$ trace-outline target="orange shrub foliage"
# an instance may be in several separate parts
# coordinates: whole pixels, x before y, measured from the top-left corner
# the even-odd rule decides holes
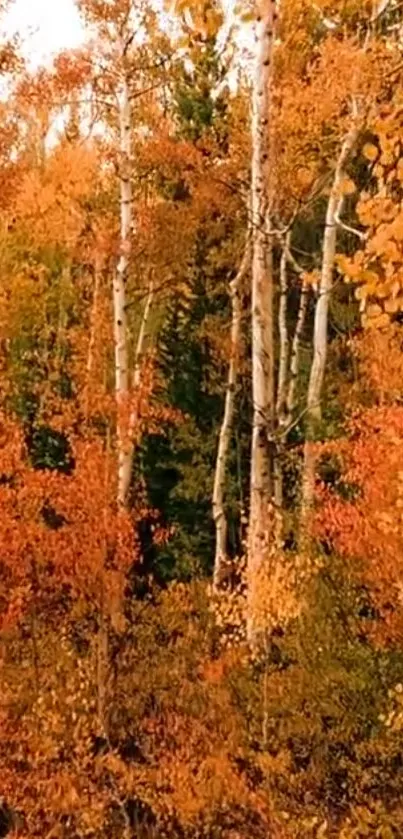
[[[273,816],[268,793],[255,785],[242,766],[247,764],[247,734],[231,683],[232,675],[239,667],[235,653],[211,661],[211,629],[202,588],[177,585],[149,602],[133,603],[125,609],[127,622],[124,632],[108,627],[108,660],[102,657],[105,639],[98,611],[85,599],[70,600],[66,593],[58,600],[58,613],[26,611],[19,627],[9,627],[1,645],[2,676],[0,765],[3,794],[20,816],[21,835],[39,837],[54,831],[64,836],[161,836],[215,836],[217,829],[225,839],[248,836],[252,824],[255,837],[284,837]]]
[[[23,616],[23,611],[47,592],[52,599],[66,586],[77,596],[89,599],[97,609],[104,601],[108,609],[116,608],[120,600],[126,572],[133,561],[134,545],[131,522],[128,516],[116,513],[114,497],[114,461],[100,441],[71,441],[71,456],[74,460],[74,469],[69,476],[56,471],[34,470],[24,456],[24,445],[18,426],[2,417],[1,422],[2,434],[0,504],[2,524],[1,535],[2,579],[3,597],[2,624],[4,628]],[[46,610],[46,595],[40,607]]]
[[[341,476],[332,488],[322,486],[320,493],[321,504],[316,521],[317,534],[330,541],[334,549],[348,561],[349,572],[368,586],[381,618],[374,625],[374,633],[385,642],[403,638],[403,528],[403,408],[401,404],[403,367],[401,345],[402,340],[401,327],[394,326],[383,332],[370,332],[359,342],[358,359],[364,386],[362,393],[364,400],[371,403],[370,407],[359,407],[348,422],[346,439],[326,445],[323,451],[341,464]]]

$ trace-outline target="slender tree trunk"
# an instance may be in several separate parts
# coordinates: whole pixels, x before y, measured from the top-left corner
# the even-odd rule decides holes
[[[309,295],[309,287],[302,284],[300,295],[299,308],[297,317],[297,321],[293,338],[291,350],[290,367],[288,387],[286,399],[287,425],[291,423],[296,406],[296,389],[300,367],[301,343],[306,317]]]
[[[115,387],[117,407],[118,484],[117,491],[117,500],[120,507],[126,506],[130,484],[132,459],[130,440],[128,432],[128,416],[129,384],[127,310],[126,289],[130,257],[132,222],[131,156],[131,109],[128,80],[125,78],[122,83],[119,104],[120,134],[120,254],[113,286],[115,348]]]
[[[96,257],[94,269],[94,284],[93,295],[90,318],[90,333],[88,346],[86,370],[85,410],[86,419],[88,419],[91,388],[93,375],[94,361],[96,342],[96,334],[99,304],[101,277],[101,268],[98,260]]]
[[[135,352],[135,356],[133,380],[134,388],[138,388],[141,383],[141,374],[142,364],[144,357],[145,342],[147,334],[147,330],[153,303],[154,295],[154,283],[153,274],[151,273],[146,299],[140,325]]]
[[[277,442],[274,467],[275,501],[277,510],[281,511],[283,507],[283,481],[284,457],[288,434],[295,410],[295,396],[300,364],[300,345],[305,322],[308,298],[308,287],[302,284],[296,324],[291,346],[287,323],[288,311],[288,288],[287,265],[290,264],[295,272],[300,276],[303,271],[291,254],[291,230],[287,235],[283,246],[280,264],[280,298],[278,316],[279,339],[280,345],[276,409]],[[281,526],[281,516],[277,518]]]
[[[290,264],[296,274],[302,276],[303,270],[292,256],[290,247],[291,241],[291,231],[289,231],[283,244],[280,266],[280,298],[278,316],[279,346],[279,366],[277,388],[276,413],[276,425],[277,441],[274,456],[274,494],[277,513],[277,533],[278,541],[282,541],[282,515],[284,500],[284,459],[289,431],[292,426],[296,405],[295,396],[300,367],[300,351],[301,339],[305,323],[309,290],[307,286],[301,285],[299,306],[295,328],[291,343],[287,324],[288,314],[288,286],[287,265]]]
[[[288,306],[288,290],[287,267],[288,260],[287,251],[290,237],[288,233],[287,239],[287,243],[282,252],[280,266],[280,298],[278,316],[278,322],[280,345],[277,393],[276,411],[280,426],[284,423],[284,419],[286,410],[286,399],[289,363],[289,340],[287,320]]]
[[[251,457],[249,534],[248,555],[248,638],[252,643],[259,629],[259,594],[261,573],[268,559],[273,528],[272,496],[273,492],[273,471],[272,454],[275,410],[274,378],[273,291],[272,239],[268,217],[268,182],[270,86],[273,38],[276,9],[275,0],[262,0],[259,5],[256,29],[257,48],[253,98],[252,143],[252,217],[253,239],[252,274],[252,374],[253,420]]]
[[[100,291],[101,269],[98,261],[96,259],[94,269],[94,284],[90,320],[90,332],[87,357],[87,381],[90,382],[92,376],[94,363],[94,358],[96,339],[96,331],[98,311]]]
[[[212,509],[216,535],[213,581],[214,589],[218,589],[222,581],[224,568],[227,552],[227,521],[224,504],[225,487],[228,457],[234,420],[235,396],[239,364],[241,336],[242,314],[242,282],[250,267],[251,251],[250,232],[248,231],[244,253],[239,270],[235,278],[230,282],[230,292],[232,312],[231,333],[231,347],[226,390],[224,414],[219,436],[212,503]]]
[[[276,421],[278,437],[274,467],[274,497],[277,510],[281,511],[283,504],[283,461],[284,438],[287,420],[286,403],[286,398],[289,363],[289,340],[287,320],[288,300],[287,259],[287,250],[289,246],[290,234],[287,234],[287,244],[283,247],[280,264],[280,296],[278,316],[279,344],[280,348],[276,407]]]
[[[306,438],[304,449],[300,530],[300,544],[306,550],[309,546],[309,519],[314,497],[316,457],[314,439],[315,427],[321,418],[321,401],[327,353],[329,299],[332,288],[337,239],[337,219],[343,205],[342,184],[346,164],[358,137],[358,128],[354,125],[350,130],[344,141],[337,163],[327,208],[323,243],[321,276],[315,312],[313,346],[313,356],[307,397]]]
[[[130,413],[129,430],[129,438],[131,442],[130,455],[130,473],[135,452],[134,436],[138,425],[139,415],[139,390],[141,383],[141,378],[144,356],[148,326],[154,297],[154,282],[153,273],[151,272],[148,289],[143,312],[141,319],[135,352],[133,378],[132,382],[134,402],[133,407]]]

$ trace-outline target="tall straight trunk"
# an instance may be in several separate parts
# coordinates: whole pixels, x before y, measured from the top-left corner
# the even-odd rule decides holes
[[[342,183],[345,173],[345,166],[357,140],[358,129],[355,124],[347,134],[339,154],[327,207],[323,245],[321,275],[315,313],[313,343],[313,357],[308,388],[306,422],[306,439],[304,449],[300,529],[300,543],[303,548],[309,547],[309,518],[314,498],[316,458],[314,440],[315,428],[321,417],[321,401],[327,354],[329,301],[332,288],[337,239],[337,220],[343,206]]]
[[[289,363],[290,347],[287,322],[288,306],[288,288],[287,267],[288,259],[287,250],[289,249],[290,235],[288,233],[286,243],[282,251],[280,266],[280,297],[278,315],[279,343],[279,363],[276,410],[278,421],[280,427],[284,425],[286,414],[286,399]]]
[[[301,285],[300,298],[295,329],[291,342],[288,327],[288,282],[287,267],[288,263],[299,277],[303,274],[303,270],[292,256],[291,249],[291,231],[289,231],[283,244],[280,266],[280,297],[278,315],[279,347],[279,364],[277,388],[276,411],[277,444],[275,453],[274,480],[275,485],[274,492],[276,507],[281,514],[283,506],[283,475],[285,450],[289,431],[291,427],[296,406],[296,385],[299,377],[301,339],[305,323],[309,290],[307,286]],[[281,529],[281,516],[278,516],[278,522]]]
[[[283,247],[280,264],[280,297],[278,315],[279,349],[279,362],[276,407],[276,422],[278,434],[278,439],[275,456],[274,469],[274,497],[277,510],[281,511],[283,504],[283,462],[284,436],[286,432],[287,419],[286,406],[286,398],[290,352],[287,319],[288,308],[287,249],[289,248],[290,234],[287,234],[287,244]]]
[[[119,101],[120,149],[120,252],[113,287],[115,350],[115,386],[117,409],[118,484],[117,491],[118,507],[126,506],[130,484],[132,457],[130,439],[128,432],[129,370],[126,285],[127,281],[130,257],[132,218],[132,195],[130,166],[131,162],[131,110],[129,86],[127,78],[123,78]]]
[[[268,189],[270,79],[271,73],[273,38],[276,9],[275,0],[261,0],[257,17],[256,32],[257,46],[253,98],[252,141],[252,279],[252,376],[253,420],[251,458],[248,557],[248,608],[247,629],[249,640],[253,641],[259,629],[259,594],[261,573],[268,559],[273,527],[272,497],[273,493],[273,470],[272,455],[275,407],[274,380],[273,291],[273,273],[272,236],[270,231]]]
[[[154,296],[154,279],[153,274],[151,271],[143,313],[141,319],[139,331],[136,346],[134,364],[133,383],[135,390],[141,385],[141,374],[148,327]]]
[[[96,345],[96,336],[101,280],[101,267],[99,259],[96,256],[94,268],[94,281],[93,296],[90,317],[90,331],[87,355],[86,374],[85,405],[85,416],[88,421],[89,412],[91,388],[93,376],[94,360]]]
[[[300,293],[300,299],[296,325],[292,343],[291,352],[289,378],[287,394],[286,399],[287,425],[291,423],[296,406],[296,390],[300,367],[301,344],[302,336],[305,324],[309,295],[309,287],[306,285],[302,285]]]
[[[135,452],[135,446],[134,439],[139,419],[139,399],[140,395],[139,391],[141,384],[141,379],[148,326],[151,313],[154,296],[154,278],[151,270],[148,288],[137,339],[135,352],[133,376],[132,380],[134,403],[130,413],[129,430],[129,438],[131,442],[130,453],[130,474]]]
[[[230,284],[230,292],[232,313],[231,330],[231,344],[225,400],[224,414],[220,430],[216,460],[212,505],[212,509],[216,535],[213,580],[213,587],[217,590],[222,582],[224,569],[227,553],[227,521],[224,504],[226,475],[228,463],[228,458],[234,421],[235,403],[235,397],[238,374],[241,338],[242,312],[242,282],[250,267],[251,251],[250,232],[248,231],[246,244],[241,264],[237,274]]]

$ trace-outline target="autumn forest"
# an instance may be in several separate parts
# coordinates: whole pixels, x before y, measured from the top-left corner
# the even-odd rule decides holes
[[[18,33],[0,39],[0,838],[19,839],[398,839],[403,836],[403,11],[401,0],[154,0],[76,0],[85,35],[83,47],[59,52],[44,66],[30,66]],[[0,19],[5,20],[11,3],[0,0]]]

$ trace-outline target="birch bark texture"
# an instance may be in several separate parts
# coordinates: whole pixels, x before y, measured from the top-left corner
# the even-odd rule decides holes
[[[213,517],[215,525],[215,557],[214,562],[213,585],[214,590],[218,590],[222,584],[227,554],[227,536],[228,526],[225,508],[225,489],[228,464],[228,459],[234,422],[236,391],[239,367],[242,321],[242,284],[250,268],[251,260],[251,238],[248,230],[244,253],[238,273],[230,284],[231,308],[232,312],[231,325],[231,345],[225,399],[224,413],[219,436],[216,460],[212,504]]]
[[[248,544],[248,636],[251,641],[255,634],[260,571],[264,567],[268,554],[272,524],[273,465],[270,448],[273,440],[275,409],[274,376],[273,293],[273,274],[272,241],[269,217],[269,185],[268,181],[270,88],[276,5],[275,0],[261,0],[257,7],[256,30],[256,58],[253,90],[251,199],[252,209],[252,380],[253,415],[251,458],[249,527]]]
[[[289,231],[286,239],[286,243],[282,250],[279,275],[280,283],[280,295],[278,313],[279,357],[279,363],[277,383],[276,416],[276,422],[278,437],[273,474],[274,486],[274,496],[276,509],[281,512],[283,505],[283,456],[287,424],[286,401],[290,348],[287,319],[288,307],[287,249],[289,245],[291,235]]]
[[[314,499],[316,458],[314,441],[315,427],[322,417],[321,403],[328,347],[328,324],[330,295],[333,287],[334,264],[336,252],[338,219],[345,199],[342,193],[342,183],[345,176],[345,167],[357,141],[359,133],[358,125],[354,123],[346,135],[337,161],[327,207],[323,242],[321,274],[315,310],[313,344],[313,356],[308,387],[306,421],[306,435],[303,466],[300,529],[300,546],[306,549],[309,545],[309,518]]]
[[[290,347],[287,318],[288,312],[288,283],[287,272],[288,256],[287,252],[290,245],[290,233],[288,233],[285,246],[283,246],[280,263],[280,295],[278,315],[279,347],[279,365],[277,389],[277,397],[276,410],[279,428],[283,428],[286,421],[286,400],[289,363]]]
[[[303,269],[293,257],[291,249],[291,237],[292,233],[290,229],[283,240],[279,274],[280,284],[280,294],[278,314],[279,354],[279,363],[277,385],[276,416],[277,441],[274,474],[274,494],[276,507],[279,512],[280,535],[281,533],[281,512],[283,508],[284,457],[286,449],[288,436],[295,420],[295,412],[297,405],[297,386],[300,370],[301,343],[306,319],[309,289],[302,281]],[[294,332],[291,339],[288,329],[288,296],[289,292],[288,269],[289,265],[301,281],[298,312]]]
[[[289,379],[286,402],[287,426],[290,425],[295,412],[297,400],[296,390],[300,369],[301,345],[306,319],[309,296],[309,287],[303,284],[301,287],[298,312],[296,325],[291,348]]]
[[[120,250],[113,287],[115,354],[115,387],[117,410],[117,435],[118,475],[117,498],[118,506],[122,508],[126,506],[130,485],[132,458],[127,415],[129,408],[129,364],[127,310],[127,282],[130,258],[132,223],[131,151],[131,109],[130,92],[128,78],[124,76],[121,83],[121,88],[118,94],[119,109],[120,153],[119,179],[120,185]]]

